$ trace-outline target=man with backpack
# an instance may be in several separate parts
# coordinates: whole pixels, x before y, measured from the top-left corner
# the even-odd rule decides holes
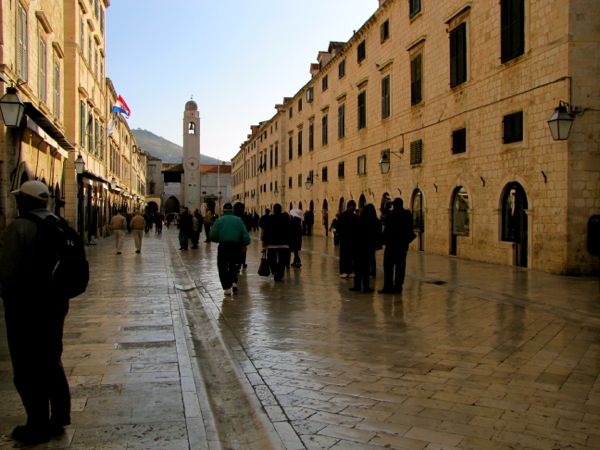
[[[89,274],[83,243],[79,235],[60,218],[46,208],[50,195],[47,186],[39,181],[26,181],[14,192],[20,217],[9,224],[0,238],[0,281],[1,295],[4,303],[8,345],[14,373],[14,383],[23,403],[27,416],[26,424],[15,427],[12,433],[13,438],[26,444],[37,444],[48,441],[51,436],[63,434],[65,426],[70,424],[71,401],[68,382],[61,361],[63,328],[69,305],[69,298],[79,294],[86,289]]]

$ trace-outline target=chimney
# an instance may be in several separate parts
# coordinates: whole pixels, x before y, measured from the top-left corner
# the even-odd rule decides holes
[[[310,71],[311,77],[313,77],[319,73],[321,67],[319,63],[311,63],[310,67]]]

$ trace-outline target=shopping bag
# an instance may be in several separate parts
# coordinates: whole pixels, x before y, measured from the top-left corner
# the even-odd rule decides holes
[[[268,261],[266,256],[266,252],[264,251],[263,251],[259,266],[258,273],[261,276],[270,276],[270,270]]]

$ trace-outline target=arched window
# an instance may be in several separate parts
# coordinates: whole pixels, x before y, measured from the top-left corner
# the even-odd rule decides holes
[[[456,188],[454,194],[452,205],[452,230],[454,235],[461,236],[469,236],[470,230],[469,205],[469,197],[467,192],[462,186]]]
[[[504,190],[502,200],[502,240],[510,242],[519,242],[521,235],[524,231],[523,223],[526,221],[526,216],[524,211],[528,208],[526,195],[522,186],[516,182],[512,182],[507,185]]]
[[[413,225],[414,229],[423,232],[424,230],[423,200],[423,192],[419,189],[415,189],[413,193],[412,200],[412,207]]]
[[[188,129],[188,134],[193,135],[196,133],[196,127],[194,122],[189,122]]]

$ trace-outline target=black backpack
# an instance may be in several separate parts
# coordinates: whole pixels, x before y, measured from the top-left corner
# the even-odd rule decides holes
[[[49,215],[44,219],[32,213],[28,213],[24,216],[36,223],[38,231],[38,239],[44,254],[42,261],[50,291],[55,295],[64,298],[73,298],[85,292],[89,279],[89,267],[82,238],[63,218],[53,215]]]

